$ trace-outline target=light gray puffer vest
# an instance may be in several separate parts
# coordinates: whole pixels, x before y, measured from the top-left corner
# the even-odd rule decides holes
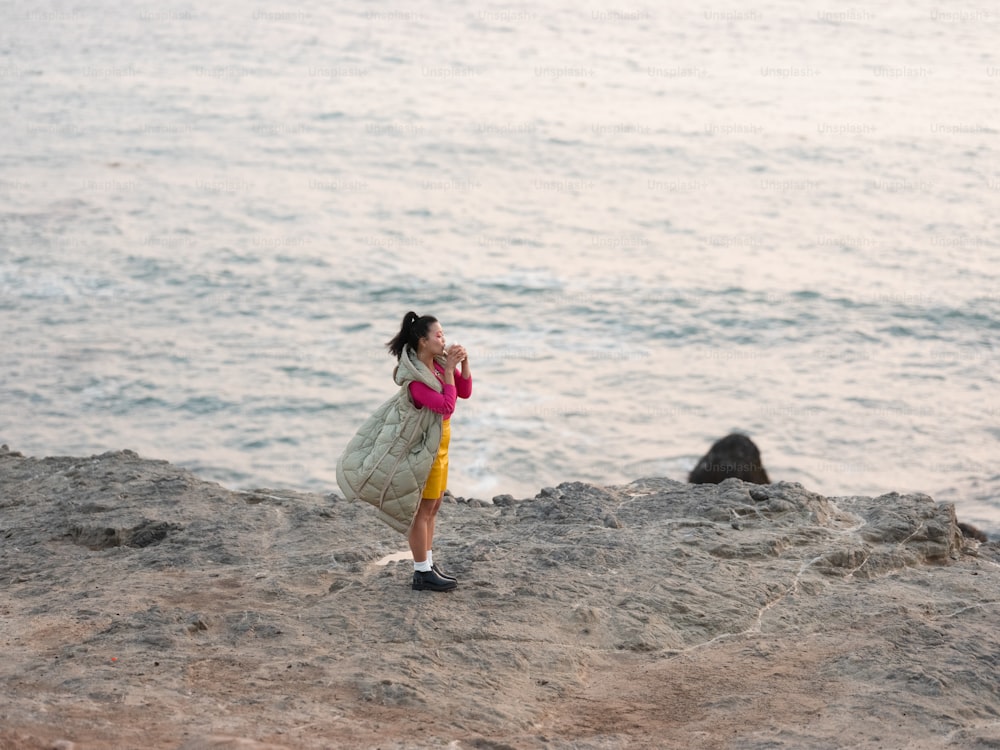
[[[440,393],[443,389],[441,384],[408,346],[404,351],[394,372],[394,381],[401,387],[394,396],[380,406],[364,423],[348,444],[337,463],[337,483],[348,500],[360,499],[376,507],[378,518],[403,534],[408,533],[439,446],[442,432],[442,416],[430,409],[415,407],[409,393],[409,382],[421,381]]]

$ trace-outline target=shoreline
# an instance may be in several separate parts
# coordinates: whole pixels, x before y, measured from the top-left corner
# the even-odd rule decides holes
[[[976,491],[961,490],[965,486],[958,477],[951,485],[935,491],[915,482],[895,485],[889,482],[839,482],[830,477],[817,477],[808,472],[795,469],[794,462],[785,457],[773,457],[773,448],[764,455],[772,480],[797,482],[827,497],[858,495],[877,496],[897,491],[901,494],[925,493],[939,501],[953,503],[960,518],[973,524],[994,539],[1000,538],[1000,510],[987,497],[989,483],[984,477],[982,486]],[[682,482],[711,441],[703,441],[692,446],[702,452],[679,453],[636,461],[628,469],[615,469],[613,478],[605,478],[600,471],[566,471],[551,480],[534,482],[520,479],[514,484],[500,475],[489,488],[476,487],[484,482],[483,478],[463,473],[461,461],[453,470],[455,495],[475,498],[487,503],[497,494],[511,494],[519,498],[531,497],[545,487],[557,485],[563,481],[580,481],[598,484],[624,484],[646,476],[666,477]],[[171,462],[208,481],[213,481],[233,492],[252,490],[256,486],[268,486],[285,491],[322,493],[338,490],[332,468],[336,462],[336,455],[328,461],[329,477],[321,482],[318,476],[306,484],[287,480],[269,483],[266,468],[253,476],[245,476],[246,472],[232,469],[222,464],[207,464],[202,460],[170,457]],[[140,455],[152,455],[144,450],[139,450]]]

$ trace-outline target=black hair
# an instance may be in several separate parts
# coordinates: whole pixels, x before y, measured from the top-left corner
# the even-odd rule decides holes
[[[427,315],[419,316],[414,312],[410,311],[405,314],[398,334],[386,344],[389,352],[399,359],[407,345],[416,352],[418,348],[419,340],[427,336],[431,325],[438,321],[436,317]]]

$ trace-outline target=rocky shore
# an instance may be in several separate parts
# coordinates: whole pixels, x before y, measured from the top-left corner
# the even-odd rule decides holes
[[[32,458],[0,449],[0,748],[23,750],[290,748],[616,749],[621,748],[994,748],[1000,746],[1000,546],[962,537],[952,507],[922,495],[827,498],[791,483],[690,485],[655,477],[608,488],[570,481],[527,499],[450,500],[441,511],[434,557],[461,580],[454,593],[412,592],[404,538],[374,519],[372,508],[339,497],[280,490],[231,491],[170,464],[123,451],[85,458]]]

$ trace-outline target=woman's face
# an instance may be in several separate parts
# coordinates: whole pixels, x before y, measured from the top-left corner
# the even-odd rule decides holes
[[[420,340],[421,347],[425,347],[433,356],[444,354],[445,344],[445,336],[442,328],[439,322],[435,322],[429,325],[427,336]]]

